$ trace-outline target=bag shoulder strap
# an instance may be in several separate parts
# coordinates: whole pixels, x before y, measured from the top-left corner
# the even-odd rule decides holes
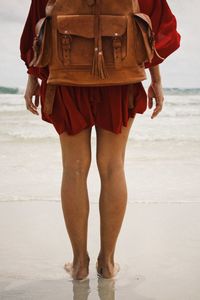
[[[132,1],[132,5],[133,13],[139,13],[140,11],[140,6],[138,0],[130,0]]]

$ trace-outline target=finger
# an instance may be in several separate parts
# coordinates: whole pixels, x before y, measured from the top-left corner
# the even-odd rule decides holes
[[[152,116],[156,116],[162,109],[162,104],[161,104],[157,102],[156,105],[156,106],[152,114]]]
[[[38,107],[39,105],[39,95],[35,95],[35,99],[34,103],[35,101],[35,106]]]
[[[36,104],[34,104],[31,100],[30,105],[31,107],[37,110],[37,108]],[[36,97],[36,96],[35,95],[35,97]]]
[[[32,102],[32,97],[28,96],[30,95],[25,95],[24,97],[26,102],[26,106],[28,109],[28,107],[33,105],[34,107],[34,104]]]
[[[28,110],[32,113],[38,115],[38,112],[33,109],[34,108],[29,107],[29,108],[26,109]]]
[[[27,104],[26,108],[27,106],[27,110],[28,110],[34,114],[40,115],[39,114],[39,112],[38,114],[37,109],[35,109],[29,104]]]
[[[39,113],[33,109],[31,108],[27,109],[32,113],[36,115],[39,115]]]
[[[26,102],[26,105],[30,103],[31,101],[31,97],[27,95],[24,95],[24,98]]]
[[[160,105],[156,107],[153,112],[151,117],[152,119],[158,115],[162,109],[162,105],[161,107]]]
[[[30,106],[35,109],[37,109],[37,108],[39,104],[37,105],[37,101],[39,103],[39,95],[34,95],[30,96],[31,95],[25,95],[24,97],[26,101],[26,105]],[[32,97],[34,96],[35,98],[35,105],[32,101]]]
[[[160,108],[161,107],[162,109],[163,103],[160,101],[156,100],[156,108],[154,109]]]
[[[153,97],[149,96],[148,99],[148,108],[151,109],[153,105]]]

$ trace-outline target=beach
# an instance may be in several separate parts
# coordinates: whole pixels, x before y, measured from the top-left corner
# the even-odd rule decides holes
[[[3,245],[1,242],[1,276],[0,280],[1,294],[1,299],[95,299],[111,300],[118,299],[136,299],[140,300],[151,299],[173,300],[178,299],[191,299],[198,300],[200,292],[199,283],[200,270],[199,253],[200,247],[199,204],[136,204],[128,203],[126,217],[118,242],[115,258],[122,268],[114,280],[98,279],[95,270],[95,262],[99,247],[98,236],[99,229],[98,214],[98,205],[93,203],[91,207],[91,215],[89,223],[89,238],[88,249],[91,256],[90,273],[87,281],[81,283],[71,279],[63,268],[64,262],[72,258],[70,247],[65,231],[60,204],[53,202],[32,202],[28,203],[24,201],[23,203],[1,203],[1,222],[0,231],[3,238]]]
[[[150,120],[150,110],[143,115],[137,115],[133,125],[127,145],[125,167],[128,191],[128,201],[124,220],[118,240],[114,260],[120,264],[120,270],[115,279],[108,280],[97,277],[95,266],[99,248],[99,219],[98,200],[100,188],[100,182],[95,160],[96,148],[96,137],[94,127],[92,134],[92,162],[88,178],[88,189],[90,201],[90,210],[88,238],[88,251],[90,255],[90,272],[87,280],[82,282],[72,280],[63,268],[64,263],[72,260],[72,250],[65,228],[60,199],[60,185],[62,173],[61,154],[59,139],[52,125],[33,115],[25,109],[22,95],[0,95],[0,160],[1,170],[0,193],[0,299],[33,299],[118,300],[178,300],[200,300],[199,280],[200,276],[200,197],[199,179],[200,175],[200,114],[199,91],[175,91],[171,90],[166,96],[164,109],[156,119]]]

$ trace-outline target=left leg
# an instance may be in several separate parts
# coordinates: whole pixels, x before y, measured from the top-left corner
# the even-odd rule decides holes
[[[129,132],[134,118],[130,118],[128,122],[127,127],[123,127],[121,134],[116,134],[98,127],[96,128],[97,134],[97,164],[101,180],[101,190],[99,203],[100,217],[101,248],[98,257],[98,263],[97,270],[103,277],[108,278],[112,277],[115,275],[117,267],[114,262],[114,252],[117,239],[122,223],[125,212],[127,201],[127,190],[124,169],[124,164],[125,150]]]

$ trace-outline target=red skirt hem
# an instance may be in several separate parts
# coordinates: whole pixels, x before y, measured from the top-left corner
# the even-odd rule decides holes
[[[128,99],[128,89],[126,85],[95,87],[63,86],[59,86],[57,89],[52,114],[48,115],[44,114],[44,106],[46,86],[46,82],[42,80],[41,91],[41,108],[42,120],[47,122],[52,123],[58,135],[66,131],[70,135],[75,135],[84,129],[89,128],[95,125],[109,131],[118,134],[122,132],[122,127],[127,125],[129,118],[134,118],[137,113],[143,114],[147,107],[147,96],[144,88],[141,82],[133,84],[133,98],[130,105],[130,99]]]

